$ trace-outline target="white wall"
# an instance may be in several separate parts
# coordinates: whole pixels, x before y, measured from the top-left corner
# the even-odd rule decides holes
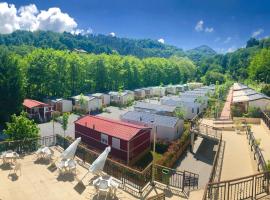
[[[267,109],[266,108],[266,107],[270,107],[270,100],[266,99],[257,99],[259,100],[251,101],[249,103],[249,108],[250,106],[254,107],[258,107],[262,109],[263,110]]]
[[[72,110],[72,101],[70,100],[64,100],[63,98],[62,103],[62,112],[71,112]]]
[[[89,112],[94,111],[95,111],[102,108],[102,100],[98,98],[94,98],[89,101],[88,102],[88,110]]]
[[[110,105],[110,95],[104,94],[103,95],[104,105],[107,105],[105,106]]]

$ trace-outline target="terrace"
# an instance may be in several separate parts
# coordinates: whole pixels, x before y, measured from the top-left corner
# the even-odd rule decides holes
[[[18,152],[20,156],[17,162],[21,163],[21,173],[9,175],[11,169],[6,165],[0,164],[0,199],[10,200],[17,199],[51,199],[55,200],[59,199],[99,199],[95,188],[91,182],[98,177],[90,173],[85,177],[83,176],[87,173],[89,165],[99,155],[91,151],[80,145],[78,146],[75,159],[77,163],[76,175],[68,174],[60,175],[56,167],[49,162],[43,161],[37,161],[37,156],[33,153],[41,145],[50,146],[54,152],[54,160],[58,158],[63,150],[63,146],[67,147],[71,142],[58,135],[28,140],[20,141],[4,142],[0,143],[0,152],[11,150]],[[115,181],[119,183],[119,187],[116,193],[116,198],[111,197],[106,199],[147,199],[159,195],[163,196],[166,193],[166,199],[180,199],[184,198],[183,190],[185,185],[187,190],[193,187],[190,181],[197,180],[192,173],[176,171],[170,173],[171,177],[163,178],[162,173],[163,167],[159,166],[155,166],[155,179],[157,184],[153,186],[150,185],[152,169],[151,165],[141,172],[134,170],[111,160],[107,159],[104,170],[104,174],[112,176]]]

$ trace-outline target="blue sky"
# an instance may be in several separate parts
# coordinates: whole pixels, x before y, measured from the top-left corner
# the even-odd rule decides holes
[[[74,19],[76,26],[70,25],[69,29],[90,29],[95,33],[107,34],[114,32],[117,37],[162,39],[167,43],[184,49],[188,49],[205,44],[220,52],[230,51],[243,46],[252,35],[258,38],[262,38],[270,35],[270,1],[262,0],[253,1],[249,0],[240,0],[236,1],[228,0],[140,0],[133,1],[129,0],[62,0],[38,1],[34,0],[30,1],[26,0],[15,0],[11,1],[4,1],[10,4],[14,4],[17,10],[22,6],[33,4],[37,7],[38,11],[47,10],[52,7],[56,7],[60,8],[62,13],[67,13],[69,17]],[[55,29],[55,24],[49,26]],[[45,25],[39,27],[47,27],[46,22]]]

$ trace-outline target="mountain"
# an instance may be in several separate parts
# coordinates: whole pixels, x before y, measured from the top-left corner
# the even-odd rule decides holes
[[[206,45],[202,45],[202,46],[197,47],[193,49],[191,49],[187,51],[186,50],[186,55],[191,59],[196,62],[198,62],[204,57],[209,57],[217,55],[217,54],[213,49]]]
[[[58,33],[47,31],[38,31],[34,32],[24,31],[17,31],[10,34],[0,34],[0,45],[11,46],[16,46],[23,45],[32,46],[40,48],[50,48],[64,50],[71,50],[77,49],[85,51],[89,53],[94,53],[99,54],[101,53],[112,54],[116,53],[122,55],[132,55],[140,58],[151,57],[162,57],[167,58],[173,55],[183,56],[184,52],[182,49],[169,45],[161,43],[155,40],[147,39],[135,39],[121,38],[103,35],[95,35],[91,34],[87,35],[74,35],[66,32],[62,33]]]

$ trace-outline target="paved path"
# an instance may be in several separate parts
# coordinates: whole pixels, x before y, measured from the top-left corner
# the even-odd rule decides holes
[[[252,157],[246,136],[243,132],[243,134],[238,134],[234,131],[223,131],[223,139],[226,143],[224,155],[223,165],[221,175],[221,180],[235,179],[236,178],[251,175],[256,173],[256,164]]]
[[[263,121],[264,120],[261,120],[261,124],[249,124],[251,125],[251,129],[253,133],[255,138],[260,140],[260,148],[265,159],[265,161],[270,160],[270,131],[266,125]]]
[[[73,138],[75,137],[75,128],[74,121],[76,121],[77,120],[79,116],[74,114],[71,114],[69,117],[67,131],[66,129],[65,135]],[[50,136],[53,135],[53,122],[51,121],[52,122],[43,123],[38,125],[38,126],[40,129],[40,133],[42,137],[46,136]],[[61,124],[57,122],[55,122],[54,125],[54,132],[55,134],[59,134],[63,136],[64,134],[64,132]]]
[[[227,96],[227,98],[222,111],[221,114],[220,119],[231,119],[231,106],[233,94],[233,87],[231,87]]]
[[[194,154],[189,151],[181,157],[179,161],[176,166],[177,170],[184,171],[184,170],[199,174],[199,188],[204,188],[207,183],[208,183],[210,175],[215,154],[214,147],[216,143],[216,142],[198,137],[199,138],[195,141],[194,148]]]

